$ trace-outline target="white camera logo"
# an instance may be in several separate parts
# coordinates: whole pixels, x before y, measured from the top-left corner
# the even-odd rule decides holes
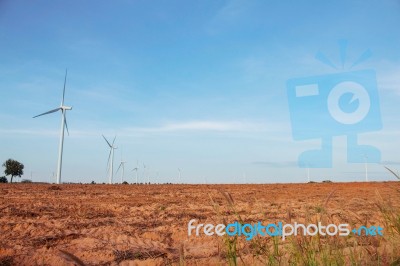
[[[329,112],[334,119],[340,123],[345,124],[355,124],[363,120],[367,115],[370,109],[370,98],[367,91],[360,84],[353,82],[342,82],[333,88],[328,97],[327,103]],[[360,104],[357,110],[352,113],[348,113],[342,110],[339,103],[340,98],[346,93],[350,93],[353,94],[353,98],[352,98],[350,103],[354,101],[359,100]]]
[[[380,130],[382,126],[380,112],[379,99],[375,70],[362,70],[358,71],[344,72],[332,74],[291,79],[287,81],[287,91],[293,138],[297,140],[321,139],[321,149],[304,151],[299,157],[298,162],[300,167],[311,168],[332,168],[332,136],[347,135],[347,162],[352,163],[364,163],[365,161],[379,163],[381,157],[380,152],[377,148],[367,145],[358,145],[358,134]]]

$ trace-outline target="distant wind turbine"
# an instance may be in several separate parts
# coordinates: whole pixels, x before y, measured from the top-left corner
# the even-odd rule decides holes
[[[143,164],[143,182],[146,182],[144,181],[146,177],[146,166],[147,165]]]
[[[147,175],[147,183],[150,184],[150,171],[148,166]]]
[[[66,85],[67,71],[66,69],[65,75],[63,92],[62,99],[60,107],[41,114],[37,115],[32,118],[35,118],[44,115],[56,112],[60,110],[61,110],[61,128],[59,146],[58,162],[57,171],[56,183],[59,184],[61,183],[62,160],[63,151],[64,133],[64,131],[65,127],[67,130],[68,135],[69,135],[67,123],[66,118],[66,111],[68,110],[72,110],[72,107],[64,106],[65,91]]]
[[[137,167],[133,169],[132,170],[132,171],[136,171],[136,185],[138,182],[138,168]]]
[[[305,165],[307,168],[306,167],[307,173],[307,180],[309,184],[311,182],[310,177],[310,165],[307,161],[307,163],[305,163]]]
[[[178,168],[178,181],[181,183],[183,183],[181,179],[181,170],[182,169]]]
[[[367,183],[368,181],[368,162],[367,164],[368,159],[367,155],[364,154],[365,166],[365,177]]]
[[[119,167],[120,168],[118,168],[116,173],[118,172],[121,167],[122,167],[121,176],[121,183],[123,183],[124,175],[124,167],[125,163],[128,163],[125,161],[121,161]]]
[[[117,174],[119,170],[122,166],[121,177],[121,184],[123,183],[124,173],[125,170],[124,169],[125,162],[126,164],[127,162],[122,160],[122,152],[121,154],[121,161],[119,166],[116,172]]]
[[[112,144],[102,135],[104,139],[110,148],[110,151],[108,159],[108,163],[109,179],[109,184],[112,184],[113,182],[113,170],[114,154],[114,150],[118,148],[114,146],[114,145],[116,138],[116,136],[115,136],[113,141]]]

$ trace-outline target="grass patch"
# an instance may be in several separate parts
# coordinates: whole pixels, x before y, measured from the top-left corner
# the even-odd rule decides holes
[[[304,235],[301,228],[296,236],[288,236],[284,242],[279,235],[274,237],[257,235],[248,242],[244,236],[233,236],[223,235],[221,257],[225,258],[228,265],[254,265],[380,265],[400,265],[400,210],[383,197],[377,191],[376,210],[382,218],[380,225],[384,227],[384,236],[368,236],[364,234],[358,235],[351,233],[346,236],[321,234],[317,231],[314,236]],[[225,225],[236,221],[241,224],[246,224],[238,212],[239,209],[230,193],[219,191],[226,201],[210,198],[219,221]],[[309,213],[301,223],[306,225],[322,223],[322,225],[333,224],[337,225],[341,223],[334,219],[328,205],[335,192],[333,191],[326,197],[325,201],[314,207],[315,213]],[[361,221],[356,221],[348,227],[351,231],[351,226],[372,226],[368,219]],[[288,214],[287,222],[293,224],[290,206],[288,209]],[[269,221],[266,223],[276,223],[280,221]]]

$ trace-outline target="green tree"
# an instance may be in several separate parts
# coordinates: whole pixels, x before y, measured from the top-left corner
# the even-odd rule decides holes
[[[10,183],[12,183],[14,177],[16,176],[21,177],[23,174],[24,165],[17,161],[12,159],[9,159],[3,163],[3,167],[7,168],[4,171],[4,172],[6,176],[11,175]]]
[[[0,179],[0,183],[8,183],[8,181],[6,177],[5,176],[1,176]]]

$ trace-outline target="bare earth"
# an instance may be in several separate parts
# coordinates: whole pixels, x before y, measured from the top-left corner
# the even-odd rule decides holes
[[[276,184],[260,185],[73,185],[25,184],[0,184],[0,265],[79,265],[78,259],[87,265],[177,265],[184,263],[188,265],[223,265],[227,263],[223,238],[215,236],[188,237],[187,226],[190,219],[199,219],[198,223],[210,223],[235,222],[237,216],[229,205],[223,192],[228,192],[233,198],[236,211],[245,222],[269,221],[267,222],[292,221],[301,222],[323,210],[337,223],[347,223],[377,225],[383,225],[381,216],[376,204],[379,199],[377,192],[398,207],[400,200],[400,182],[373,183]],[[244,249],[240,263],[251,265],[259,263],[254,256],[247,255]]]

